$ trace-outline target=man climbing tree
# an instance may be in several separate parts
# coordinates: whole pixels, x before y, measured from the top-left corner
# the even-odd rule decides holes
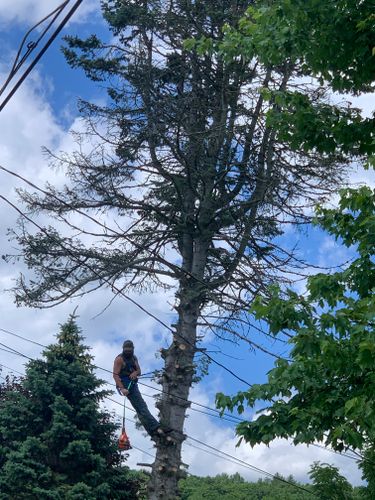
[[[123,344],[123,351],[114,359],[113,374],[118,392],[129,399],[139,418],[143,426],[151,437],[161,437],[165,434],[169,433],[171,429],[161,428],[160,424],[150,412],[138,388],[137,380],[141,373],[141,369],[137,358],[134,354],[134,343],[130,340],[126,340]]]
[[[46,211],[75,231],[64,235],[49,227],[32,236],[24,226],[17,236],[25,263],[36,272],[30,282],[21,276],[16,291],[17,303],[40,307],[53,305],[89,290],[90,283],[109,287],[120,297],[125,298],[126,292],[161,288],[174,291],[177,322],[168,327],[172,335],[169,348],[161,351],[164,369],[160,379],[163,391],[158,405],[161,424],[176,430],[180,440],[172,447],[159,440],[149,488],[149,499],[172,499],[178,494],[184,424],[190,388],[194,379],[194,357],[199,349],[198,328],[219,329],[221,335],[238,335],[252,346],[245,310],[255,295],[264,292],[271,281],[281,280],[298,265],[292,253],[277,246],[274,240],[286,223],[303,223],[308,219],[305,208],[333,192],[346,174],[347,153],[362,154],[355,141],[342,143],[341,136],[352,137],[353,123],[360,119],[358,110],[328,104],[325,88],[301,83],[303,68],[299,60],[289,56],[281,63],[263,65],[254,52],[246,57],[224,57],[213,49],[213,43],[223,40],[223,26],[235,26],[249,3],[241,0],[161,1],[110,0],[102,2],[104,16],[111,31],[110,39],[102,42],[95,34],[84,40],[74,37],[69,38],[64,52],[70,65],[84,70],[88,77],[107,86],[108,101],[105,106],[81,101],[80,110],[85,119],[86,129],[80,138],[78,151],[72,155],[52,156],[52,163],[65,169],[70,183],[60,191],[48,185],[43,195],[22,192],[21,196],[30,212]],[[77,228],[68,215],[76,211],[89,216],[99,229],[78,228],[93,243],[87,247],[77,237]],[[95,146],[90,153],[84,142],[88,136]],[[191,39],[202,39],[201,47],[195,47]]]

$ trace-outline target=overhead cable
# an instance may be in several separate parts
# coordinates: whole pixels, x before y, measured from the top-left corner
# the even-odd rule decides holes
[[[37,55],[28,67],[15,84],[6,97],[0,105],[0,112],[3,110],[18,89],[30,73],[53,42],[62,30],[78,8],[83,0],[76,0],[76,1],[66,15],[62,20],[48,39]]]

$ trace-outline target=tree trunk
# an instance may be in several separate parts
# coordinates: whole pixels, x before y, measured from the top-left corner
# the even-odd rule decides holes
[[[206,258],[207,245],[192,245],[196,248],[192,255],[190,271],[197,279],[188,276],[181,280],[178,296],[180,301],[178,308],[178,321],[172,343],[168,349],[163,349],[161,353],[165,361],[165,367],[162,377],[162,384],[163,392],[160,400],[156,405],[160,412],[160,423],[175,430],[168,437],[157,438],[157,449],[148,491],[148,499],[153,500],[170,500],[179,498],[178,489],[178,481],[187,474],[182,468],[181,455],[182,444],[185,438],[183,429],[187,408],[191,405],[188,401],[190,389],[195,371],[194,366],[194,357],[196,350],[197,324],[203,301],[201,293],[201,284]]]

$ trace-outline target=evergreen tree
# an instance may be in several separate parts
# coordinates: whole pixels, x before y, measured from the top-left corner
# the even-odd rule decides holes
[[[9,381],[1,386],[0,399],[0,498],[35,499],[118,499],[135,498],[140,483],[126,468],[121,466],[115,434],[116,426],[110,414],[98,406],[108,392],[101,389],[103,382],[96,378],[87,348],[83,344],[79,329],[73,316],[62,326],[56,343],[45,349],[43,360],[32,360],[27,364],[25,377],[17,381]]]
[[[367,448],[362,455],[363,457],[360,462],[360,466],[363,472],[362,479],[366,480],[367,484],[366,488],[363,488],[363,497],[367,500],[371,500],[375,498],[375,444],[374,440],[368,444]]]

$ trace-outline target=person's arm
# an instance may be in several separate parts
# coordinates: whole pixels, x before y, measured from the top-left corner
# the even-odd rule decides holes
[[[113,369],[113,377],[115,381],[117,387],[121,390],[122,394],[126,396],[129,392],[124,386],[119,375],[121,371],[122,367],[122,360],[120,356],[117,356],[115,359]]]
[[[130,379],[133,380],[134,380],[141,375],[141,369],[137,358],[135,356],[134,358],[135,362],[136,370],[133,371],[130,375]]]

